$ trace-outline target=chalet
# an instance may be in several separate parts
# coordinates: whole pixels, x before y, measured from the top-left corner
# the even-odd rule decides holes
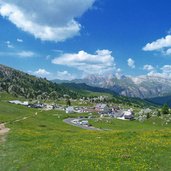
[[[101,113],[108,113],[109,112],[109,108],[107,104],[97,104],[95,107],[95,111]]]
[[[112,116],[115,118],[122,118],[124,116],[124,112],[121,110],[116,111],[112,112]]]
[[[130,110],[126,110],[128,111],[124,111],[124,118],[127,119],[133,119],[134,117],[134,115],[132,111]]]

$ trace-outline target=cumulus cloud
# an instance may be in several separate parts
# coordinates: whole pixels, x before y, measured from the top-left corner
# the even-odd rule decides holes
[[[72,80],[76,78],[77,78],[77,76],[73,74],[72,74],[69,72],[65,70],[66,71],[61,71],[53,72],[53,73],[48,71],[45,69],[39,68],[41,69],[37,69],[39,70],[32,72],[34,71],[28,71],[29,74],[32,74],[36,76],[44,78],[45,77],[49,80],[53,80],[57,79],[64,80]]]
[[[159,77],[167,79],[170,79],[171,77],[171,65],[165,65],[161,67],[159,71],[153,70],[149,71],[148,75],[147,73],[148,76]]]
[[[90,54],[82,50],[77,53],[70,53],[62,54],[61,56],[57,57],[54,59],[52,61],[53,64],[64,65],[75,68],[81,71],[86,74],[101,74],[114,71],[115,67],[114,57],[112,55],[112,51],[106,50],[98,50],[94,53],[96,54]]]
[[[130,57],[127,61],[129,67],[133,69],[135,68],[135,61],[131,58]]]
[[[152,42],[153,43],[150,43],[146,44],[143,48],[144,51],[159,51],[164,55],[171,55],[171,35],[167,35],[166,37],[162,38]]]
[[[41,76],[40,77],[49,75],[51,73],[49,72],[44,69],[40,69],[42,68],[39,69],[33,73],[37,76]]]
[[[29,33],[42,40],[53,41],[63,41],[76,35],[78,35],[81,28],[81,24],[76,21],[76,17],[77,18],[84,14],[89,8],[91,8],[95,0],[64,0],[66,1],[60,0],[36,0],[32,1],[28,0],[8,0],[4,1],[0,0],[0,15],[6,18],[18,27],[24,31]]]
[[[165,65],[160,69],[164,72],[162,73],[167,73],[171,74],[171,65]]]
[[[164,78],[169,77],[163,73],[154,71],[150,71],[147,75],[153,77],[159,77]]]
[[[152,71],[156,69],[151,65],[145,64],[147,65],[144,65],[143,69],[147,71]]]
[[[143,49],[144,51],[148,51],[161,50],[161,49],[171,47],[171,35],[168,35],[164,38],[162,38],[155,41],[151,43],[148,43]]]
[[[76,78],[77,77],[67,71],[59,71],[55,74],[54,74],[53,78],[55,79],[66,80],[72,80]]]

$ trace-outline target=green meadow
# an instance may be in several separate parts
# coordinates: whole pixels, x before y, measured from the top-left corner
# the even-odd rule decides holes
[[[78,171],[82,170],[89,171],[108,171],[112,170],[117,171],[144,171],[148,170],[157,171],[166,171],[171,170],[171,125],[163,125],[161,121],[156,118],[152,118],[146,122],[142,123],[135,121],[131,121],[111,120],[113,121],[103,120],[99,121],[91,120],[93,126],[103,129],[100,131],[94,131],[84,130],[67,124],[63,122],[63,119],[69,117],[75,117],[79,115],[67,115],[63,112],[57,111],[43,111],[20,106],[7,103],[8,96],[0,101],[0,122],[7,122],[6,126],[11,129],[6,136],[5,134],[5,141],[0,143],[0,170],[3,171],[68,171]]]

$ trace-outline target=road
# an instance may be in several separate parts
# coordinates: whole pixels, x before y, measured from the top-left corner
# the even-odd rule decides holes
[[[73,119],[74,120],[79,118],[66,118],[68,119],[64,119],[63,121],[68,124],[74,126],[79,127],[83,129],[90,130],[100,131],[101,129],[90,126],[86,126],[72,123]],[[80,119],[83,120],[85,119]],[[87,120],[87,119],[86,118],[86,120]]]

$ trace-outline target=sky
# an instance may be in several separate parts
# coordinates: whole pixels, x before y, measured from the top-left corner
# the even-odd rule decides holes
[[[0,63],[23,71],[39,77],[45,77],[50,80],[55,79],[69,80],[78,78],[82,78],[92,74],[97,75],[128,75],[134,77],[144,75],[166,77],[171,77],[171,12],[170,8],[171,4],[171,0],[91,0],[34,0],[34,2],[29,0],[0,0]]]

